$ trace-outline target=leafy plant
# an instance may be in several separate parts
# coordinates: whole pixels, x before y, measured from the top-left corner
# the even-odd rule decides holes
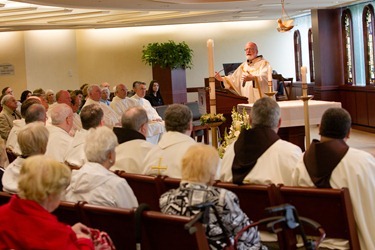
[[[192,61],[193,51],[184,41],[177,44],[173,41],[169,40],[168,42],[162,43],[150,43],[146,46],[143,46],[142,55],[142,61],[151,66],[159,65],[161,68],[165,68],[169,67],[173,69],[178,68],[192,68]]]

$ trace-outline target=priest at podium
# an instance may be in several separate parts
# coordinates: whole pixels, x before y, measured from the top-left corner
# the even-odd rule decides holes
[[[258,49],[256,44],[252,42],[248,42],[245,47],[245,51],[247,60],[240,65],[231,75],[226,76],[222,76],[218,73],[216,73],[215,78],[219,81],[223,81],[225,88],[234,90],[236,94],[247,97],[249,103],[254,103],[258,99],[264,96],[264,93],[268,92],[268,77],[270,69],[269,62],[264,59],[262,55],[258,55]]]

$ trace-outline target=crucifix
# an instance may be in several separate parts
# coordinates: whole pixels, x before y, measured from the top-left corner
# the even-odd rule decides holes
[[[159,159],[158,165],[156,166],[151,166],[151,169],[155,170],[155,168],[158,172],[158,175],[161,175],[161,170],[166,170],[167,168],[167,166],[161,166],[162,158],[161,156]]]

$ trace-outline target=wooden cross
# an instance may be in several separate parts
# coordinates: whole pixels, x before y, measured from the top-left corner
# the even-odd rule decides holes
[[[156,166],[151,166],[151,169],[155,170],[154,169],[158,170],[158,175],[161,175],[161,170],[166,170],[167,168],[167,166],[161,166],[162,158],[161,156],[159,159],[158,165]]]

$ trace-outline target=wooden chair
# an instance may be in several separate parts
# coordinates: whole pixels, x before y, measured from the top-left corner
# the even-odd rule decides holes
[[[89,204],[84,204],[82,207],[83,218],[82,222],[91,228],[95,228],[108,233],[117,249],[125,249],[134,250],[136,249],[135,230],[135,217],[134,219],[135,210],[131,209],[115,208]]]
[[[278,96],[278,100],[290,100],[290,96],[292,84],[293,82],[293,78],[285,78],[280,74],[272,74],[272,79],[277,80],[277,85],[278,87],[280,83],[284,91],[284,96]],[[288,87],[290,89],[287,89],[287,85]]]
[[[60,203],[57,209],[52,212],[58,219],[59,221],[71,226],[77,223],[82,221],[81,206],[85,203],[81,202],[76,203],[67,201],[60,201]]]
[[[134,193],[137,198],[139,204],[144,203],[148,204],[151,210],[160,211],[159,204],[159,197],[163,194],[165,190],[162,183],[161,176],[150,176],[146,175],[136,174],[127,173],[123,171],[115,171],[116,174],[121,177],[124,178],[132,189]]]
[[[8,203],[12,196],[12,194],[6,192],[0,191],[0,205],[4,205],[4,204]]]
[[[167,176],[162,179],[164,190],[165,188],[165,192],[171,189],[175,189],[179,187],[181,180],[182,179],[176,178],[172,178]]]
[[[326,233],[326,238],[339,238],[349,240],[350,249],[355,250],[360,249],[359,241],[349,192],[348,188],[336,189],[324,189],[308,187],[295,187],[279,186],[280,202],[284,203],[288,203],[296,207],[299,215],[313,220],[321,224]],[[293,247],[293,239],[286,239],[286,242],[290,243],[291,245],[286,246],[286,249],[295,249],[295,244]],[[305,228],[306,233],[312,235],[317,235],[306,227]]]
[[[187,102],[185,105],[189,107],[189,108],[192,112],[193,116],[193,127],[191,135],[192,138],[198,137],[197,141],[201,142],[203,136],[204,142],[205,144],[209,144],[209,134],[208,129],[209,131],[209,126],[205,125],[204,126],[200,120],[201,114],[199,110],[199,106],[198,102],[194,101],[196,102]]]
[[[200,222],[195,223],[196,232],[191,235],[184,225],[191,221],[190,217],[163,214],[163,213],[155,211],[143,211],[141,221],[142,227],[141,250],[163,250],[168,249],[191,250],[208,250],[209,248],[204,228]]]

